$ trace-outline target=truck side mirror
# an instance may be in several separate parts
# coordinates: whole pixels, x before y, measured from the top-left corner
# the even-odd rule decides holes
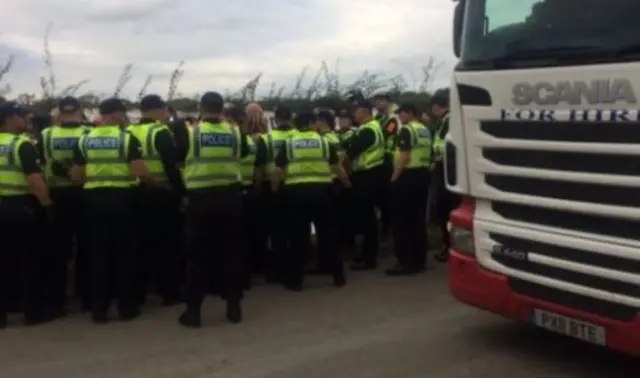
[[[454,12],[453,27],[453,50],[456,57],[459,58],[460,56],[461,45],[463,24],[463,16],[465,4],[465,0],[460,0],[456,5]]]

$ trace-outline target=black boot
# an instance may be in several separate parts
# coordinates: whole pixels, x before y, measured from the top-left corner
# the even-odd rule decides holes
[[[101,312],[97,313],[95,311],[92,315],[92,320],[94,324],[104,324],[108,323],[108,317],[106,313]]]
[[[396,265],[390,268],[385,271],[386,275],[391,276],[408,276],[413,275],[417,273],[417,270],[412,268],[406,267],[400,264],[396,264]]]
[[[54,317],[50,311],[40,311],[38,312],[25,314],[24,324],[28,326],[34,326],[50,322],[54,320]]]
[[[448,249],[444,249],[433,257],[439,262],[443,263],[447,262],[449,258],[449,254]]]
[[[352,270],[357,271],[364,271],[373,270],[377,269],[377,264],[375,263],[370,262],[366,262],[362,261],[364,262],[354,262],[351,267]]]
[[[87,299],[82,299],[81,302],[81,312],[85,313],[90,312],[92,308],[91,301]]]
[[[141,315],[141,313],[140,309],[136,306],[137,307],[128,308],[119,310],[119,320],[125,322],[127,322],[133,320],[137,318]]]
[[[333,277],[333,286],[339,288],[341,288],[345,286],[346,284],[346,278],[343,272],[340,274],[334,274]]]
[[[228,321],[235,324],[240,323],[242,320],[242,310],[241,306],[240,301],[229,301],[227,302],[226,313],[226,317]]]
[[[178,295],[167,295],[163,296],[162,306],[165,307],[172,307],[182,302],[180,296]]]
[[[179,323],[184,326],[190,328],[200,328],[202,325],[201,317],[201,313],[199,308],[191,307],[187,307],[186,311],[179,317]]]
[[[328,275],[331,273],[330,269],[325,266],[321,264],[318,264],[307,271],[307,274],[312,275]]]
[[[287,290],[295,292],[299,292],[303,291],[303,284],[301,283],[285,283],[284,286]]]

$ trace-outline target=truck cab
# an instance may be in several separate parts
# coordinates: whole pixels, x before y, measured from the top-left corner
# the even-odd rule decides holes
[[[459,58],[451,84],[450,127],[445,150],[445,174],[448,189],[465,197],[460,206],[450,216],[451,244],[449,264],[449,284],[452,294],[461,302],[545,329],[640,356],[640,97],[640,27],[631,20],[640,14],[640,2],[631,0],[458,0],[454,14],[454,51]]]

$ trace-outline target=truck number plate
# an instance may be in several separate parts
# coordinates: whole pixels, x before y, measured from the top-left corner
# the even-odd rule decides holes
[[[533,323],[537,326],[551,331],[557,333],[576,338],[589,343],[600,345],[606,345],[606,328],[554,313],[534,308],[532,316]]]

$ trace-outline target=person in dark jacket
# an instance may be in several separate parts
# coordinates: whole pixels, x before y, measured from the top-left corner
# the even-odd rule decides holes
[[[448,261],[449,237],[449,233],[447,229],[447,224],[450,212],[458,206],[460,202],[460,196],[447,190],[445,181],[443,161],[444,149],[444,139],[449,129],[449,89],[440,89],[434,93],[431,100],[432,114],[438,118],[438,121],[433,139],[433,157],[435,162],[431,177],[429,209],[430,221],[437,224],[440,228],[443,245],[440,253],[435,255],[436,260],[443,262]]]
[[[143,97],[140,102],[140,110],[142,117],[138,123],[130,126],[128,130],[140,140],[143,147],[145,160],[154,174],[155,182],[152,186],[141,183],[136,203],[137,208],[141,258],[140,299],[144,302],[146,286],[154,277],[158,292],[163,298],[163,305],[168,306],[175,305],[179,301],[178,275],[180,238],[178,237],[182,230],[179,222],[179,208],[186,206],[186,191],[182,176],[177,165],[178,156],[171,131],[165,124],[168,117],[166,102],[158,95],[151,94]]]

